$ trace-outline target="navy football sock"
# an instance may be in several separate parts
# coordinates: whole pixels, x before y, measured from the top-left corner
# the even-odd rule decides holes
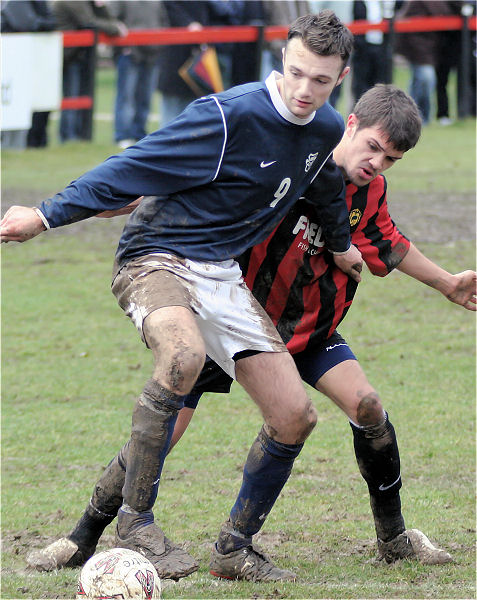
[[[222,553],[227,553],[250,544],[252,536],[259,531],[278,497],[290,474],[295,460],[304,444],[293,445],[283,444],[274,440],[268,436],[263,427],[250,449],[244,469],[242,485],[238,496],[230,514],[230,521],[219,537],[217,544],[217,550]]]
[[[163,388],[157,381],[149,380],[145,386],[142,395],[136,403],[133,414],[131,438],[129,442],[125,480],[122,492],[123,503],[133,510],[139,513],[151,510],[156,498],[164,461],[168,451],[178,412],[183,405],[183,397]]]

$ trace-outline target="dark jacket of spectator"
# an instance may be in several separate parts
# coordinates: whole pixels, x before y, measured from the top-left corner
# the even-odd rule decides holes
[[[55,17],[50,9],[47,1],[39,0],[9,0],[6,2],[2,3],[1,16],[1,31],[5,33],[18,32],[32,32],[51,31],[56,29],[56,21]]]
[[[121,35],[125,32],[125,28],[124,24],[113,16],[105,2],[85,0],[57,0],[53,5],[54,12],[58,23],[58,29],[67,31],[70,30],[93,29],[111,36]],[[65,62],[82,54],[82,48],[65,48],[64,55]]]
[[[160,53],[159,60],[160,65],[158,86],[159,90],[168,93],[173,93],[174,95],[187,97],[191,96],[191,90],[183,80],[178,73],[179,68],[184,64],[191,55],[194,49],[198,49],[198,45],[171,45],[169,46],[164,46]],[[213,20],[212,3],[207,1],[196,0],[192,1],[182,0],[165,2],[168,24],[169,27],[182,27],[187,28],[193,23],[198,23],[203,26],[209,26]]]
[[[395,51],[405,57],[410,63],[420,65],[436,65],[440,32],[413,32],[411,33],[402,33],[397,36]],[[399,11],[398,18],[438,16],[442,15],[445,4],[439,0],[409,0],[403,4],[401,11]]]
[[[166,27],[168,22],[164,3],[158,0],[131,0],[127,1],[123,0],[119,0],[111,3],[111,11],[115,17],[125,24],[128,30],[158,29]],[[133,58],[139,62],[146,62],[153,63],[157,61],[161,46],[149,45],[140,46],[120,47],[124,51],[127,49],[131,54]]]

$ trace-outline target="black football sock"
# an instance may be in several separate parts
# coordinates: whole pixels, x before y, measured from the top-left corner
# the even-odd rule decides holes
[[[400,462],[399,451],[395,431],[386,414],[383,422],[375,425],[360,427],[350,423],[353,432],[355,453],[360,471],[368,486],[377,535],[382,541],[388,541],[406,529],[401,511],[401,505],[399,491],[402,485],[400,473]]]
[[[80,547],[89,547],[96,546],[104,530],[115,518],[122,503],[122,489],[125,478],[125,472],[129,443],[128,441],[120,451],[107,466],[96,484],[90,501],[82,516],[71,533],[68,537]]]

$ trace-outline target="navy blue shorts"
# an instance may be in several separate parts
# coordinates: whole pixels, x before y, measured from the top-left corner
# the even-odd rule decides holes
[[[303,380],[313,387],[316,383],[328,370],[346,360],[356,360],[355,356],[343,337],[336,330],[323,344],[297,354],[293,355],[298,370]],[[202,394],[206,392],[223,393],[229,393],[233,379],[209,358],[207,358],[205,365],[192,391],[184,399],[184,406],[195,409]],[[240,353],[236,358],[243,358],[244,353]],[[254,351],[247,354],[257,353]]]

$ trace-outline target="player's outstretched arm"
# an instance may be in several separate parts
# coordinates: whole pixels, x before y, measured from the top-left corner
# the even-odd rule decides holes
[[[19,206],[13,206],[8,209],[0,223],[0,243],[6,243],[11,241],[24,242],[36,236],[47,229],[38,212],[34,208]]]
[[[411,243],[409,250],[404,258],[397,267],[397,269],[423,283],[439,291],[452,302],[462,306],[468,310],[477,311],[477,273],[471,270],[467,270],[463,272],[455,274],[450,274],[426,257]]]
[[[359,283],[362,279],[360,274],[362,270],[363,261],[361,253],[357,247],[352,244],[351,245],[347,252],[343,253],[333,254],[333,258],[336,265],[344,272]]]

